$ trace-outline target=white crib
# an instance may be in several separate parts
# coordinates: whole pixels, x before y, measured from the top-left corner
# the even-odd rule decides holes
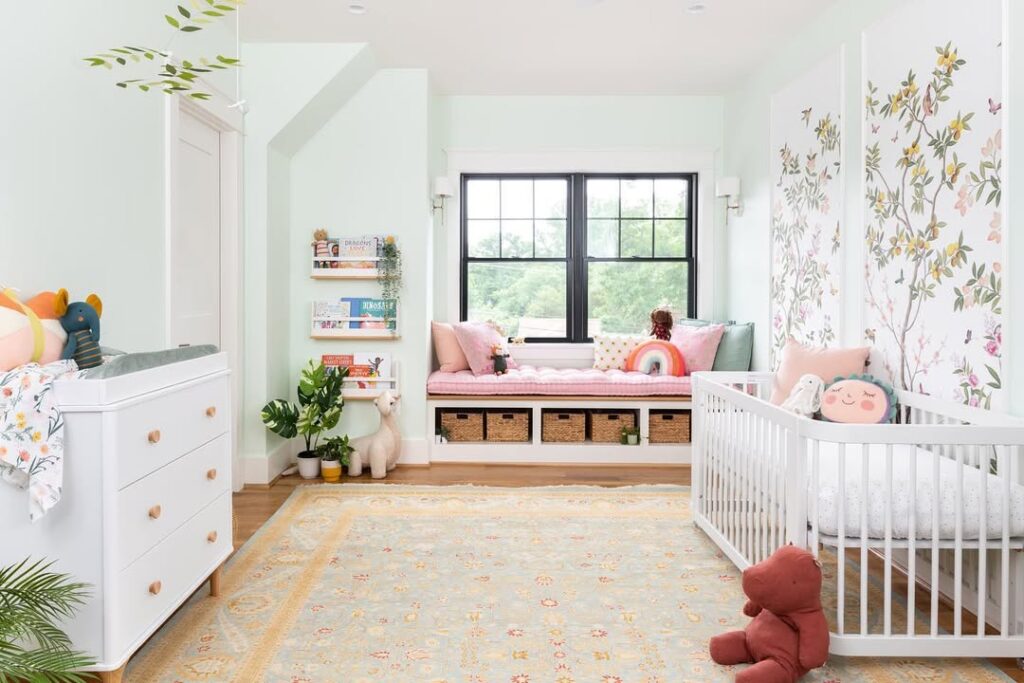
[[[1021,657],[1024,653],[1024,473],[1024,422],[1003,414],[951,404],[921,394],[899,393],[901,425],[844,425],[798,417],[769,403],[770,373],[699,373],[694,376],[693,421],[693,493],[695,522],[741,570],[763,559],[786,542],[835,558],[833,622],[831,653],[849,656],[910,656]]]

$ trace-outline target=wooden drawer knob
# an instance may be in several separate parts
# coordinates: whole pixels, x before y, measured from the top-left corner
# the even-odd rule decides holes
[[[158,430],[153,430],[148,433],[147,437],[149,444],[156,444],[160,441],[161,437],[161,432]]]
[[[206,416],[210,418],[212,418],[216,416],[217,410],[215,406],[209,406],[205,411]]]
[[[218,537],[218,533],[215,530],[208,533],[207,537],[207,541],[210,543],[215,543]]]
[[[206,474],[207,479],[212,481],[216,479],[217,475],[217,471],[215,468],[211,468],[213,469],[208,470]]]
[[[148,514],[149,517],[154,520],[158,519],[162,513],[162,509],[160,505],[155,505],[149,509]]]
[[[158,595],[162,589],[162,585],[161,581],[157,580],[150,584],[149,588],[149,592],[153,595]]]

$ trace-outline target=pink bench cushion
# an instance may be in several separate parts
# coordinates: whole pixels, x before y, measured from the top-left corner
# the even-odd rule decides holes
[[[537,367],[524,365],[503,375],[485,375],[475,376],[467,370],[452,373],[436,371],[429,376],[427,384],[428,394],[439,395],[520,395],[626,397],[661,396],[689,396],[691,392],[691,377],[651,376],[642,373],[611,370]]]

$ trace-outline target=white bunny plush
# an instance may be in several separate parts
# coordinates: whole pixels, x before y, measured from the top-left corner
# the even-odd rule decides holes
[[[793,413],[807,417],[812,417],[820,409],[822,396],[824,392],[825,384],[821,378],[813,374],[804,374],[798,381],[781,407]]]

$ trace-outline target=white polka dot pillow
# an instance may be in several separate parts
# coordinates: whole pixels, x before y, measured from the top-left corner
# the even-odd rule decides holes
[[[641,343],[650,338],[646,336],[630,335],[594,335],[594,369],[607,370],[613,369],[624,370],[627,358],[632,351]]]

